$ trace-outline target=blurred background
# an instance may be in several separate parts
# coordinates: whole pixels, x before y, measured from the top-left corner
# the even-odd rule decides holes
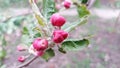
[[[89,47],[84,50],[75,52],[69,52],[66,54],[62,54],[56,51],[56,56],[52,58],[49,62],[45,62],[43,59],[39,58],[32,63],[27,67],[25,68],[120,68],[120,54],[119,56],[120,50],[120,6],[120,0],[96,0],[93,6],[92,5],[89,9],[91,13],[91,14],[88,20],[88,23],[79,27],[74,30],[76,31],[72,31],[71,34],[74,37],[83,36],[91,36],[90,41]],[[29,37],[22,35],[22,31],[24,27],[25,30],[24,26],[26,26],[29,28],[33,27],[34,25],[34,19],[32,13],[31,15],[31,10],[28,0],[0,0],[0,68],[14,68],[15,65],[19,65],[20,64],[17,60],[17,57],[23,54],[26,55],[26,53],[21,53],[16,50],[16,47],[19,45],[25,45],[21,43],[25,43],[26,41],[30,41]],[[74,8],[71,8],[71,9],[64,11],[60,14],[63,14],[67,19],[68,20],[72,22],[72,21],[76,20],[76,12]]]

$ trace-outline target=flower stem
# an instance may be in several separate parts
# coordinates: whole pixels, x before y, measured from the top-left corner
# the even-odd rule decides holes
[[[35,56],[27,62],[23,64],[18,66],[17,68],[22,68],[27,66],[31,63],[36,59],[39,57],[37,56]]]

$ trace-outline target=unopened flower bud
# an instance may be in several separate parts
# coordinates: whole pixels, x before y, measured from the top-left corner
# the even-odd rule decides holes
[[[37,51],[44,50],[48,47],[48,41],[46,39],[42,39],[38,38],[34,40],[33,43],[33,48],[37,50]]]
[[[56,13],[52,15],[50,19],[52,25],[55,26],[61,27],[62,26],[65,24],[66,20],[64,17]]]
[[[68,0],[65,0],[64,2],[64,6],[66,9],[70,8],[71,4],[72,3]]]
[[[53,41],[56,43],[60,43],[65,40],[68,36],[68,33],[62,30],[55,30],[53,33]]]
[[[19,45],[17,47],[18,52],[19,51],[23,51],[27,49],[25,46]]]
[[[24,57],[26,56],[22,56],[18,57],[18,59],[19,62],[24,62],[26,58]]]

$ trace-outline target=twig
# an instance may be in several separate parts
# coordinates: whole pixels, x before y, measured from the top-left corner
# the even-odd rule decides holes
[[[22,68],[27,66],[31,63],[36,59],[39,57],[37,56],[35,56],[27,62],[23,64],[18,66],[17,68]]]
[[[29,11],[24,13],[13,15],[15,16],[11,16],[2,21],[3,23],[11,19],[12,18],[14,18],[20,16],[24,16],[28,15],[32,13],[32,11]],[[21,12],[22,12],[22,11],[21,10]]]

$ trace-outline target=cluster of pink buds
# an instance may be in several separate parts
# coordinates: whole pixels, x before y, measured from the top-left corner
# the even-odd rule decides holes
[[[62,16],[56,13],[52,15],[50,19],[52,25],[59,28],[59,29],[54,30],[53,33],[53,40],[52,38],[53,42],[57,43],[61,43],[62,42],[67,38],[68,34],[68,33],[60,29],[65,23],[66,21],[66,19]]]
[[[50,21],[53,26],[59,28],[55,30],[54,29],[52,39],[54,43],[60,43],[64,41],[68,36],[68,33],[62,30],[61,29],[62,26],[66,23],[66,19],[62,16],[57,13],[56,13],[52,15],[50,19]],[[70,0],[64,0],[63,2],[63,6],[67,9],[71,7],[71,3],[72,4]],[[56,6],[57,9],[60,9],[61,6],[58,4]]]
[[[36,38],[33,42],[31,47],[30,50],[34,52],[31,53],[34,54],[36,56],[41,56],[45,53],[44,52],[48,47],[48,41],[46,39]],[[27,59],[26,58],[25,56],[22,56],[18,57],[18,59],[19,62],[23,62]],[[17,50],[20,51],[22,51],[26,49],[22,46],[17,46]]]
[[[39,26],[37,25],[37,27],[33,28],[35,30],[39,32],[35,32],[34,34],[33,32],[30,32],[29,36],[30,35],[30,38],[31,38],[30,41],[28,41],[31,45],[30,47],[24,47],[24,46],[17,46],[17,49],[18,51],[25,51],[28,50],[29,53],[31,53],[28,56],[19,56],[18,59],[17,59],[19,62],[23,62],[26,61],[27,58],[32,55],[31,54],[35,56],[31,60],[25,63],[25,64],[18,66],[18,68],[21,68],[24,67],[30,64],[32,61],[35,60],[36,58],[40,57],[46,60],[47,62],[49,59],[52,58],[53,56],[55,56],[55,52],[54,52],[55,51],[53,47],[57,45],[58,48],[58,51],[60,51],[61,53],[66,53],[67,50],[66,48],[69,48],[69,47],[67,47],[67,44],[69,46],[69,44],[72,44],[68,42],[71,42],[72,40],[71,41],[67,41],[68,40],[67,38],[68,38],[69,35],[68,35],[69,30],[66,29],[63,29],[64,27],[67,28],[68,26],[66,27],[66,25],[68,25],[70,23],[66,24],[66,22],[67,20],[65,19],[65,17],[59,14],[59,12],[57,14],[56,9],[58,10],[61,9],[62,6],[64,11],[65,8],[66,10],[70,8],[72,4],[72,1],[71,0],[54,0],[54,2],[52,1],[51,2],[52,2],[51,5],[52,7],[50,7],[48,5],[49,4],[49,1],[43,1],[43,3],[45,2],[47,4],[47,6],[46,5],[43,5],[43,9],[47,9],[47,10],[43,10],[43,12],[45,12],[45,13],[41,13],[41,12],[39,12],[39,8],[37,7],[37,3],[39,2],[39,0],[30,0],[30,4],[31,4],[32,8],[34,11],[33,12],[35,14],[35,16],[38,22]],[[75,44],[72,45],[78,45],[79,44],[78,42],[80,42],[81,44],[82,40],[78,40],[78,41],[76,40],[75,41],[73,40],[73,42],[75,42]],[[77,2],[75,2],[75,3],[73,2],[73,6],[75,4],[78,7],[79,5],[77,5]],[[55,11],[53,12],[53,11],[51,11],[51,10],[53,10],[53,9],[49,9],[49,8],[56,8],[56,9],[54,9]],[[74,48],[70,48],[71,50],[75,50]],[[40,36],[36,35],[36,33],[41,35]],[[31,39],[34,39],[31,44]],[[76,27],[76,25],[74,26],[72,28],[75,28]],[[53,7],[52,3],[55,4]],[[88,42],[87,43],[85,42],[85,44],[83,44],[83,45],[87,44]],[[47,10],[50,10],[50,11],[46,12]],[[51,15],[51,13],[55,13]],[[59,46],[59,45],[63,45],[63,46]],[[49,18],[50,15],[52,16]],[[82,22],[79,22],[78,24]],[[69,27],[71,29],[71,27]],[[37,38],[35,38],[36,36]],[[66,45],[65,47],[64,45]],[[79,9],[79,8],[76,8]],[[78,3],[78,4],[80,4]],[[42,14],[44,14],[42,15]],[[46,17],[48,17],[46,18]],[[49,23],[49,22],[51,22]],[[51,32],[50,31],[51,30]],[[48,3],[47,3],[48,2]],[[81,5],[80,5],[81,6]],[[83,5],[84,6],[84,5]],[[79,11],[78,11],[79,12]],[[87,12],[86,12],[87,13]],[[50,13],[50,14],[49,13]],[[44,15],[45,14],[45,15]],[[49,20],[48,20],[49,19]],[[29,31],[28,31],[29,32]],[[31,34],[32,33],[32,34]],[[67,39],[67,40],[66,40]],[[84,40],[84,39],[83,39]],[[86,41],[86,40],[85,40]],[[77,42],[76,42],[77,41]],[[84,42],[84,41],[83,41]],[[68,44],[69,43],[69,44]]]
[[[66,19],[64,17],[57,13],[55,13],[51,16],[50,21],[51,23],[54,28],[51,38],[49,41],[53,43],[58,44],[62,43],[68,36],[68,33],[62,30],[61,27],[66,23]],[[48,43],[48,40],[43,38],[35,38],[37,39],[33,39],[35,40],[33,41],[31,46],[29,47],[31,48],[27,48],[23,46],[17,46],[17,50],[20,51],[24,51],[28,49],[30,49],[28,51],[30,52],[28,53],[34,54],[36,56],[42,56],[48,48],[50,46],[47,46],[52,44]],[[62,7],[60,6],[62,5],[67,9],[71,7],[71,1],[69,0],[64,0],[62,4],[57,4],[56,3],[56,7],[58,10]],[[19,62],[23,62],[28,58],[25,56],[19,56],[18,59]],[[38,0],[32,0],[36,3],[37,3]],[[56,0],[55,0],[56,2],[58,1]]]

